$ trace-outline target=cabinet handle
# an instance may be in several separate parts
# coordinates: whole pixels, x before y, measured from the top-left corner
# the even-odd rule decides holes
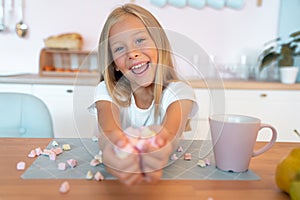
[[[69,93],[73,93],[73,90],[71,89],[67,89],[66,92]]]
[[[267,95],[266,93],[262,93],[261,95],[260,93],[260,97],[264,98],[268,96]]]

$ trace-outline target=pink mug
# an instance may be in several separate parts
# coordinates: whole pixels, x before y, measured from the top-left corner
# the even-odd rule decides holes
[[[277,137],[277,133],[276,129],[272,126],[268,124],[263,124],[260,119],[253,117],[241,115],[225,114],[220,114],[209,117],[209,121],[210,127],[213,146],[214,156],[217,168],[225,171],[236,172],[243,172],[247,171],[252,157],[257,156],[265,152],[272,147],[275,142]],[[254,150],[254,146],[256,142],[258,133],[262,128],[270,128],[272,132],[272,137],[270,141],[264,146],[258,150]]]

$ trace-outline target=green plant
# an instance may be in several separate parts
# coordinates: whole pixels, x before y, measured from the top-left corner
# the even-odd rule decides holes
[[[280,37],[272,40],[266,43],[265,42],[265,46],[270,46],[266,49],[265,49],[259,57],[260,61],[260,65],[259,66],[260,70],[261,70],[266,67],[270,64],[275,61],[278,61],[278,65],[279,67],[292,66],[294,65],[294,57],[298,55],[300,55],[300,51],[298,47],[298,46],[300,42],[300,31],[296,31],[298,32],[294,32],[289,35],[289,41],[287,42],[282,42],[282,40]]]

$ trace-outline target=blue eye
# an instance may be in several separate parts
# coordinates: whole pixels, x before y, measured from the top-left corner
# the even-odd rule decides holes
[[[146,40],[144,38],[140,38],[135,41],[137,42],[135,43],[140,44],[144,41]]]
[[[114,52],[117,53],[117,52],[121,52],[124,48],[122,47],[119,47],[115,48]]]

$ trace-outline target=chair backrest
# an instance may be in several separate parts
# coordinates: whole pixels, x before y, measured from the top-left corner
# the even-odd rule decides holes
[[[19,93],[9,92],[0,92],[0,137],[6,137],[43,138],[54,138],[53,125],[51,115],[45,103],[40,99],[30,94]]]

